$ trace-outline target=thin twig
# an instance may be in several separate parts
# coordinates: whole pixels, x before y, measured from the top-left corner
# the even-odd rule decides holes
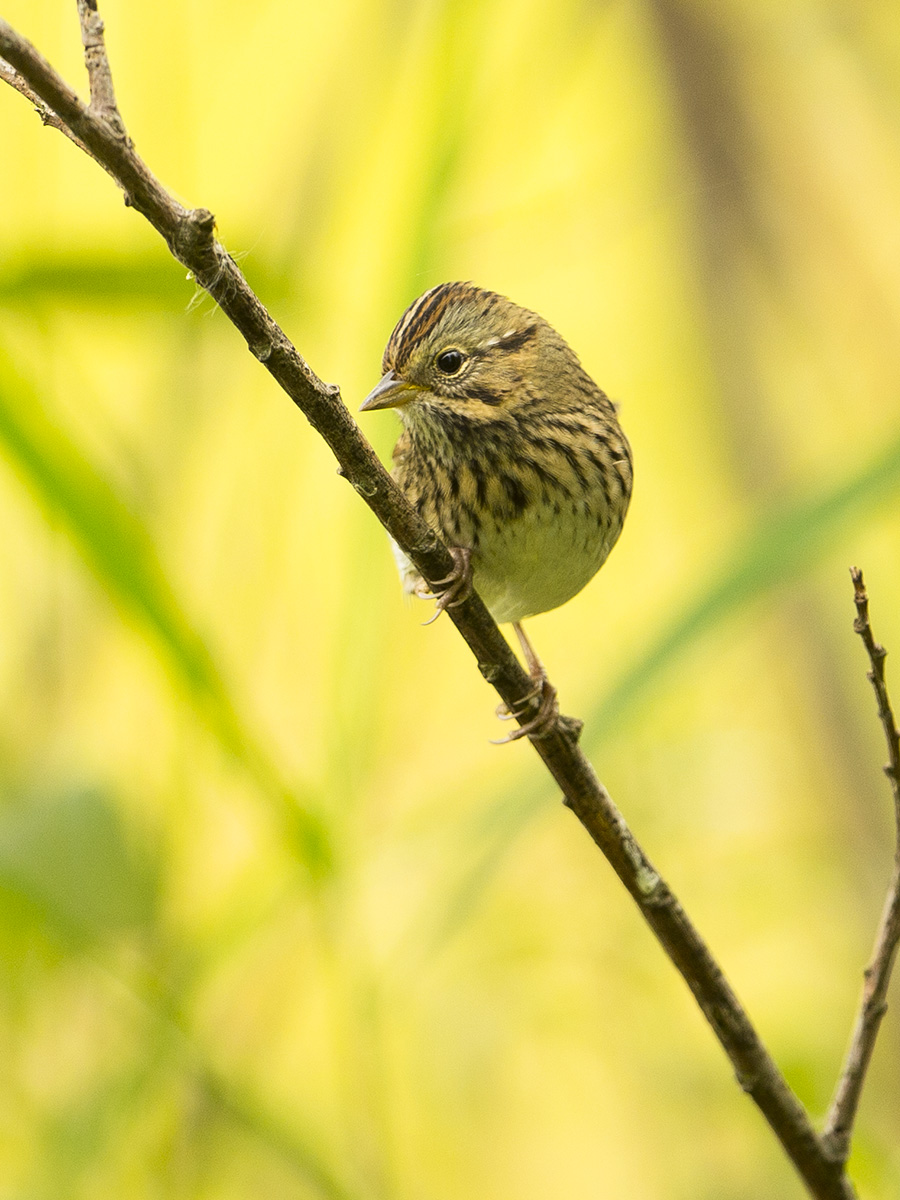
[[[86,68],[89,80],[91,97],[90,111],[110,126],[120,138],[131,144],[116,101],[112,77],[105,44],[104,25],[97,8],[97,0],[77,0]]]
[[[867,675],[875,691],[879,716],[887,742],[889,761],[884,768],[892,787],[897,835],[893,872],[879,924],[871,959],[865,970],[862,993],[849,1049],[826,1121],[823,1139],[827,1151],[838,1162],[845,1162],[849,1154],[852,1132],[862,1090],[882,1019],[887,1009],[886,995],[900,937],[900,739],[885,681],[885,648],[874,640],[869,620],[867,595],[861,570],[855,567],[851,570],[857,614],[853,629],[863,640],[871,665]]]
[[[87,147],[56,114],[44,102],[29,86],[19,73],[8,63],[0,57],[0,78],[21,94],[31,103],[44,125],[55,129],[64,135],[90,157],[111,174],[105,164],[96,159]]]
[[[858,615],[854,623],[854,631],[861,636],[871,663],[871,671],[867,673],[876,695],[879,719],[883,727],[888,751],[889,763],[883,768],[891,784],[896,825],[898,853],[900,853],[900,738],[885,681],[885,660],[888,654],[884,647],[876,642],[870,625],[868,613],[868,598],[861,569],[853,567],[850,572],[854,587],[854,599]]]
[[[178,260],[187,266],[244,336],[249,347],[331,447],[346,477],[428,582],[446,578],[454,565],[448,550],[418,516],[383,467],[342,402],[337,387],[322,383],[268,314],[221,243],[214,236],[214,217],[206,209],[185,210],[159,183],[123,136],[75,95],[26,40],[0,18],[0,53],[27,79],[32,88],[110,170],[132,204],[156,227]],[[806,1112],[778,1070],[713,956],[675,897],[642,850],[577,744],[578,722],[562,717],[548,735],[531,741],[565,795],[564,799],[610,862],[663,947],[687,983],[731,1061],[740,1084],[761,1109],[810,1192],[818,1200],[853,1200],[855,1194],[840,1164],[829,1157]],[[509,709],[527,718],[532,683],[475,593],[448,613],[475,656],[481,673],[495,688]],[[93,14],[97,7],[78,1]],[[91,37],[103,37],[94,26]]]

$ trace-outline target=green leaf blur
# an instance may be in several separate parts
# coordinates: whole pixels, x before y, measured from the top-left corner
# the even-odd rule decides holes
[[[804,1195],[673,971],[526,746],[493,747],[495,699],[449,624],[402,600],[386,538],[305,422],[103,173],[6,89],[0,91],[0,1038],[0,1194],[19,1197],[326,1198],[736,1200]],[[378,378],[382,346],[405,303],[441,279],[473,279],[545,314],[617,403],[636,456],[635,498],[622,540],[597,580],[568,605],[529,629],[609,791],[708,939],[799,1096],[820,1119],[837,1075],[894,850],[884,751],[853,622],[849,564],[862,565],[896,703],[900,703],[900,381],[900,15],[889,2],[659,0],[638,4],[494,0],[156,5],[102,2],[120,106],[141,154],[180,199],[214,209],[220,234],[277,320],[353,410]],[[888,1200],[900,1191],[897,985],[862,1106],[851,1169],[865,1200]],[[84,83],[74,2],[10,0],[3,14],[80,88]],[[385,459],[397,433],[392,414],[359,418]]]

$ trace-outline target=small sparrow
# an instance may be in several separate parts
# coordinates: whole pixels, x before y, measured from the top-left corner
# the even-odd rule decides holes
[[[392,332],[383,356],[383,377],[361,406],[362,412],[396,407],[404,428],[394,451],[393,477],[427,524],[438,533],[450,550],[456,567],[448,579],[435,582],[438,612],[464,601],[474,586],[497,623],[512,622],[534,682],[535,715],[506,739],[547,734],[559,716],[555,692],[522,627],[522,620],[562,605],[582,589],[602,566],[621,532],[632,489],[632,456],[612,402],[586,373],[573,350],[541,316],[472,283],[450,282],[431,288],[409,306]],[[397,545],[393,547],[406,591],[425,597],[434,594]]]

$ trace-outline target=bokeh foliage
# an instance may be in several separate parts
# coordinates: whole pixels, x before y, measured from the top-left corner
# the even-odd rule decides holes
[[[0,198],[0,1197],[422,1198],[724,1200],[803,1194],[673,972],[525,747],[492,748],[494,700],[448,622],[420,629],[427,608],[402,604],[384,536],[303,421],[104,176],[8,91],[0,94],[3,183]],[[103,4],[121,107],[141,153],[176,194],[217,212],[221,235],[310,363],[355,405],[377,379],[381,348],[404,303],[442,278],[472,278],[543,312],[620,405],[636,456],[636,497],[621,544],[595,584],[530,629],[607,785],[709,939],[800,1097],[820,1116],[829,1101],[890,864],[891,824],[879,732],[853,633],[849,563],[866,569],[876,634],[900,655],[900,154],[900,14],[890,0],[544,2],[336,0],[329,4]],[[852,1168],[866,1198],[900,1191],[900,1024],[890,1011],[864,1102]],[[8,0],[3,13],[76,83],[83,83],[74,3]],[[396,432],[389,414],[373,414],[364,429],[386,455]]]

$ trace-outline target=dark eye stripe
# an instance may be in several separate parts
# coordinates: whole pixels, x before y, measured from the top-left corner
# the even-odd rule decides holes
[[[494,406],[499,405],[502,401],[503,397],[490,389],[482,385],[472,385],[464,389],[464,393],[467,399],[471,399],[478,400],[486,404]]]
[[[537,335],[538,328],[535,323],[521,330],[500,338],[495,345],[494,349],[501,353],[510,353],[518,350]]]

